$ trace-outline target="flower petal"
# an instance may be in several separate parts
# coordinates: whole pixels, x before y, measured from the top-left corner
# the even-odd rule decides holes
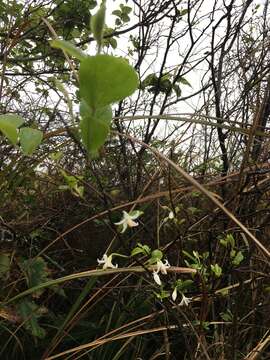
[[[140,224],[134,221],[130,218],[128,218],[127,221],[127,225],[130,227],[135,227],[139,225]]]
[[[170,265],[166,259],[164,263],[160,260],[158,260],[157,263],[157,272],[161,272],[161,273],[166,275],[167,274],[167,270],[170,266]]]
[[[122,220],[113,224],[117,225],[121,225],[124,224],[125,220],[126,219],[122,219]]]
[[[123,229],[122,227],[121,233],[124,233],[126,231],[127,227],[127,223],[125,221],[123,224]]]
[[[107,255],[105,253],[100,261],[100,259],[97,259],[97,261],[99,265],[102,264],[106,263],[107,259]]]
[[[175,287],[173,292],[172,295],[172,300],[175,301],[177,297],[177,288]]]
[[[160,278],[158,274],[158,272],[154,271],[153,274],[154,280],[160,287],[162,283],[161,282]]]
[[[183,293],[182,295],[182,299],[179,305],[182,306],[188,306],[189,304],[192,300],[193,299],[186,297]]]

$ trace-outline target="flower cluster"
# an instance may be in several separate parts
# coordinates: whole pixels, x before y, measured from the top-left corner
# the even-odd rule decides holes
[[[147,263],[153,267],[153,279],[157,285],[161,286],[160,294],[155,294],[162,299],[170,296],[168,291],[164,291],[160,277],[160,273],[167,276],[167,270],[170,266],[168,260],[162,261],[163,255],[162,251],[158,249],[154,250],[151,253],[151,248],[149,246],[140,244],[132,250],[131,255],[132,256],[139,254],[143,254],[147,256],[151,255]],[[179,304],[181,306],[188,306],[192,299],[185,296],[184,293],[192,281],[192,280],[184,280],[179,279],[175,283],[173,291],[171,295],[173,301],[176,301],[179,292],[181,294],[182,298]],[[122,220],[114,224],[122,226],[121,233],[125,232],[127,228],[135,227],[139,225],[135,220],[143,213],[139,210],[128,213],[123,210],[123,216]],[[104,270],[109,268],[114,269],[118,268],[118,264],[112,264],[112,256],[128,257],[128,256],[115,253],[108,256],[105,252],[101,260],[97,259],[98,264],[103,266],[102,267]],[[173,219],[175,214],[171,211],[170,212],[168,218]]]

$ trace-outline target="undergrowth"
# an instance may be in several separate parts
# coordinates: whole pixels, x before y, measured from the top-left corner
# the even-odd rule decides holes
[[[262,15],[257,15],[259,7],[251,1],[227,5],[217,2],[208,10],[209,3],[197,1],[184,4],[180,1],[133,3],[127,1],[112,12],[115,21],[114,28],[106,26],[104,0],[97,9],[97,1],[49,1],[45,3],[0,1],[4,16],[0,19],[3,42],[0,94],[0,170],[0,359],[24,360],[46,359],[151,360],[158,359],[265,360],[270,358],[269,271],[270,260],[269,235],[270,204],[269,151],[270,78],[269,73],[268,6],[264,5]],[[114,55],[121,35],[129,34],[124,58]],[[192,113],[180,112],[178,105],[194,106],[185,101],[191,99],[199,103]],[[177,63],[172,64],[167,54],[177,55]],[[218,28],[225,18],[226,30]],[[199,68],[200,80],[193,80]],[[136,15],[138,21],[130,25]]]

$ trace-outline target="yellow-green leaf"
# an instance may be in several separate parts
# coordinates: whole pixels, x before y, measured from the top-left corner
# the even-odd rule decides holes
[[[8,139],[11,143],[15,145],[17,143],[18,137],[18,133],[17,128],[24,123],[24,119],[20,116],[15,114],[7,114],[3,115],[0,115],[0,130]]]
[[[81,61],[82,60],[85,58],[86,58],[86,54],[81,50],[73,44],[71,42],[64,40],[56,39],[50,41],[50,45],[55,48],[60,49],[64,51],[70,55],[76,58]]]
[[[99,10],[98,11],[91,19],[91,30],[93,34],[95,40],[96,40],[99,47],[100,49],[101,45],[103,36],[103,34],[105,23],[105,18],[106,10],[105,1],[103,1],[100,6]]]
[[[39,130],[31,128],[25,127],[20,129],[19,138],[20,136],[20,144],[24,154],[27,155],[32,155],[33,153],[40,144],[42,140],[43,136],[43,133]]]
[[[92,156],[96,156],[99,148],[104,144],[109,133],[112,116],[112,111],[110,106],[100,108],[95,111],[91,110],[84,101],[82,101],[80,110],[82,118],[80,124],[81,133],[82,141],[84,145],[87,150]]]
[[[130,95],[138,88],[138,77],[135,71],[123,58],[115,57],[108,55],[96,55],[82,60],[79,72],[80,82],[80,95],[93,110],[121,100]]]

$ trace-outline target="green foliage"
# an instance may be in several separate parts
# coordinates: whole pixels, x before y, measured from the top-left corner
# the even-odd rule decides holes
[[[82,140],[85,147],[91,155],[95,156],[97,155],[97,151],[104,143],[109,133],[112,116],[112,111],[110,106],[105,106],[101,108],[94,110],[91,109],[84,100],[82,100],[80,109],[81,117],[80,125]]]
[[[239,266],[240,264],[244,259],[244,257],[241,251],[236,252],[232,251],[231,254],[232,262],[234,266]]]
[[[158,300],[159,299],[161,301],[162,301],[167,298],[169,298],[170,294],[169,291],[161,289],[160,288],[160,292],[154,292],[154,293]]]
[[[107,47],[111,46],[114,49],[118,48],[117,47],[117,42],[116,38],[111,35],[114,33],[114,29],[110,28],[106,26],[105,25],[103,34],[104,36],[102,41],[102,45],[103,47]],[[106,35],[106,39],[105,37]]]
[[[7,114],[3,115],[0,115],[0,130],[8,139],[15,146],[18,140],[18,127],[21,126],[24,122],[23,118],[21,116],[14,114]]]
[[[140,87],[144,90],[146,87],[150,86],[154,86],[156,85],[158,81],[158,77],[153,73],[154,74],[149,74],[142,82]]]
[[[98,11],[97,12],[91,19],[91,30],[96,41],[98,45],[99,51],[100,51],[102,44],[103,35],[105,23],[106,6],[106,2],[107,1],[103,0]]]
[[[43,133],[41,131],[27,127],[20,128],[19,132],[18,129],[24,122],[24,120],[21,116],[14,114],[6,114],[4,115],[0,115],[0,129],[3,133],[13,145],[17,144],[18,140],[20,140],[21,149],[25,155],[30,155],[34,152],[41,142],[43,137]]]
[[[28,286],[29,288],[34,287],[48,281],[49,277],[49,271],[47,267],[47,265],[44,259],[40,257],[38,257],[34,259],[25,260],[21,260],[19,264],[26,277]],[[36,292],[35,292],[33,296],[37,298],[41,295],[44,290],[43,289]]]
[[[19,315],[21,316],[24,322],[24,327],[35,337],[42,339],[46,336],[46,331],[39,325],[38,320],[44,313],[45,309],[40,307],[32,301],[31,301],[27,299],[23,299],[18,303],[17,307]]]
[[[174,285],[174,288],[177,288],[178,291],[183,293],[190,289],[194,282],[192,282],[194,281],[189,279],[187,280],[178,279]]]
[[[59,6],[53,14],[56,23],[60,24],[61,34],[66,40],[71,39],[74,35],[74,31],[78,30],[80,36],[83,30],[89,28],[89,23],[91,16],[91,10],[97,6],[97,0],[82,0],[78,1],[70,0],[65,1],[59,1]]]
[[[176,81],[181,83],[190,87],[192,87],[192,86],[188,80],[187,80],[182,76],[181,76],[177,78]]]
[[[163,75],[160,79],[158,78],[156,74],[152,73],[154,74],[149,74],[142,82],[140,86],[141,89],[144,90],[147,88],[150,93],[160,93],[171,94],[173,89],[177,97],[181,96],[181,90],[179,86],[175,83],[173,83],[172,75],[168,73]]]
[[[143,245],[140,243],[138,243],[138,246],[134,248],[133,249],[131,253],[131,256],[136,256],[134,255],[142,254],[148,256],[149,256],[151,252],[151,248],[147,245]]]
[[[192,255],[188,252],[184,250],[183,249],[183,254],[190,260],[184,260],[187,266],[197,270],[204,278],[205,280],[206,281],[208,277],[208,271],[206,261],[209,257],[209,252],[205,252],[201,254],[200,255],[198,251],[194,251],[193,250]]]
[[[42,140],[43,136],[43,133],[39,130],[27,127],[23,127],[22,129],[21,127],[19,134],[20,144],[24,154],[27,155],[32,155],[33,153],[40,144]]]
[[[132,94],[136,89],[138,85],[138,78],[136,73],[132,67],[123,59],[107,55],[97,55],[82,60],[79,71],[80,77],[80,95],[82,99],[80,111],[82,118],[80,124],[81,134],[83,143],[90,154],[95,156],[99,148],[104,144],[109,132],[112,115],[110,104],[120,100]]]
[[[237,251],[236,247],[236,243],[234,238],[232,234],[227,234],[225,238],[221,238],[220,240],[220,244],[226,248],[230,250],[230,257],[231,261],[234,266],[239,266],[242,261],[244,260],[244,256],[241,250]]]
[[[211,263],[211,269],[213,273],[214,273],[217,278],[219,278],[222,274],[222,269],[218,264],[212,265]]]
[[[233,320],[233,315],[232,313],[228,308],[226,312],[221,312],[220,315],[223,320],[227,322],[229,322]]]
[[[138,78],[136,72],[128,63],[125,59],[115,57],[108,55],[95,55],[97,56],[92,56],[85,59],[81,62],[79,73],[80,79],[80,95],[92,109],[97,109],[121,100],[130,95],[138,88]]]
[[[121,26],[123,24],[121,23],[126,23],[130,21],[129,13],[130,14],[132,10],[132,8],[131,7],[120,4],[120,8],[114,11],[111,13],[117,17],[115,21],[115,23],[117,26]]]
[[[206,43],[213,34],[211,28],[203,28],[207,21],[217,23],[217,14],[199,18],[201,6],[195,2],[186,9],[176,8],[182,4],[124,1],[113,13],[111,28],[105,26],[105,1],[99,9],[96,0],[57,0],[44,2],[0,1],[2,53],[2,71],[0,130],[1,140],[0,165],[0,278],[2,282],[0,312],[1,359],[36,359],[56,357],[66,349],[72,352],[67,356],[94,359],[153,359],[159,356],[186,358],[192,353],[214,359],[246,356],[252,347],[261,340],[268,325],[265,313],[270,283],[264,275],[267,264],[239,230],[200,193],[191,181],[186,182],[173,166],[164,164],[162,157],[163,153],[196,179],[225,204],[255,234],[260,234],[259,241],[267,245],[264,232],[269,205],[265,173],[249,175],[251,163],[240,166],[251,120],[257,110],[255,104],[264,98],[265,60],[257,55],[262,46],[258,30],[249,32],[247,19],[243,18],[243,27],[236,36],[241,62],[237,63],[237,48],[230,41],[236,34],[233,27],[226,32],[231,47],[222,59],[221,80],[220,86],[225,95],[220,98],[220,107],[225,119],[201,118],[215,114],[215,93],[211,55],[200,39]],[[217,127],[223,122],[238,120],[240,113],[251,114],[241,121],[245,136],[235,133],[231,125],[226,128],[224,145],[230,162],[229,176],[224,176],[223,157],[218,145]],[[136,72],[125,59],[108,55],[124,42],[128,46],[117,49],[117,53],[128,53],[136,65]],[[262,59],[263,72],[257,65],[258,76],[251,81],[253,57]],[[109,134],[114,110],[115,125],[121,135],[113,133],[106,145],[106,152],[101,149]],[[142,145],[124,137],[127,132],[135,139],[146,141],[155,151],[155,156]],[[239,23],[236,14],[241,14],[241,4],[233,7],[230,16],[234,25]],[[144,218],[134,222],[142,212],[138,210],[127,212],[119,219],[122,210],[142,206]],[[52,35],[41,18],[47,19],[59,38],[50,42]],[[185,97],[195,113],[190,116],[183,115]],[[136,90],[139,81],[137,73],[141,76],[139,97],[123,100]],[[197,45],[190,48],[182,45],[193,33]],[[213,53],[219,52],[222,35],[213,39]],[[100,53],[95,56],[87,56],[94,48],[93,35]],[[236,184],[238,169],[245,169],[241,175],[243,187]],[[204,340],[204,349],[197,349],[197,333]],[[172,51],[178,50],[179,60],[171,62]],[[32,158],[21,154],[32,155],[44,137],[42,145]],[[199,71],[199,78],[191,84],[189,79]],[[265,142],[254,134],[254,145]],[[71,62],[66,61],[63,51],[72,57]],[[11,242],[7,235],[9,231],[15,234]],[[239,79],[237,91],[231,86]],[[259,162],[253,162],[257,170],[261,171]],[[249,98],[244,105],[240,96]],[[195,36],[199,25],[201,37]],[[81,345],[81,353],[73,349]],[[223,234],[229,228],[232,234]],[[226,16],[226,9],[219,16]],[[255,18],[252,27],[259,21]],[[245,69],[245,80],[241,75]]]
[[[220,243],[224,246],[227,247],[231,247],[233,249],[235,246],[235,240],[232,234],[227,234],[225,238],[220,239]]]
[[[86,57],[86,54],[77,47],[74,45],[69,41],[68,41],[57,39],[50,41],[50,45],[54,48],[60,49],[64,51],[70,55],[81,61],[82,60]]]
[[[157,249],[156,249],[152,251],[151,254],[151,258],[149,259],[149,263],[151,264],[155,264],[157,261],[162,259],[163,257],[163,252],[161,250]]]
[[[84,188],[84,186],[80,185],[79,184],[79,183],[82,178],[83,177],[77,176],[77,177],[70,175],[67,174],[64,170],[60,170],[60,172],[64,178],[65,181],[67,185],[61,185],[60,184],[59,189],[64,190],[70,190],[73,195],[83,198]]]

